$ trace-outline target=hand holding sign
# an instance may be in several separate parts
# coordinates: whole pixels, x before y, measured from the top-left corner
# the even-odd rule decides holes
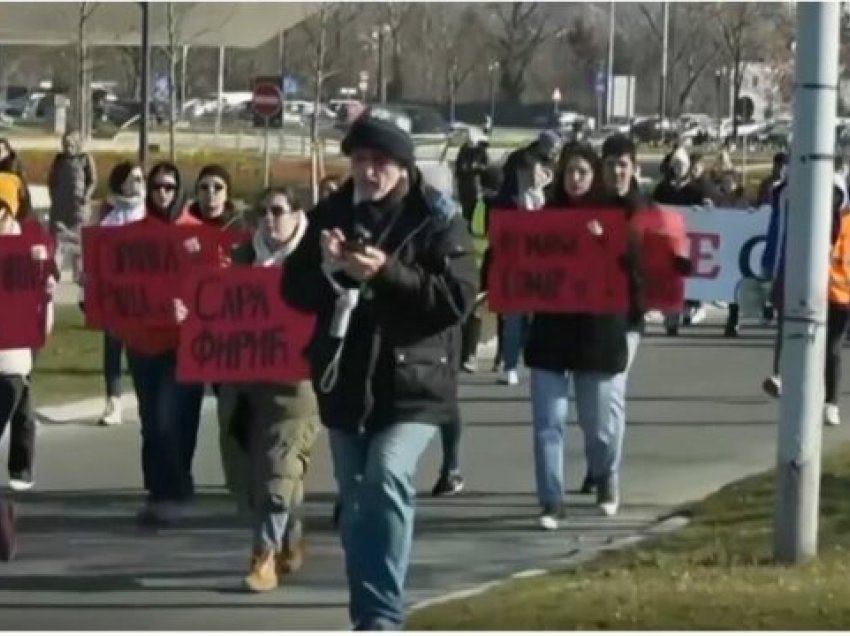
[[[3,309],[0,313],[0,349],[25,348],[40,348],[45,342],[45,326],[47,299],[45,291],[49,289],[51,277],[49,269],[44,266],[44,259],[36,259],[35,256],[42,256],[42,250],[46,251],[45,245],[39,243],[41,237],[34,233],[12,236],[0,236],[0,305]]]
[[[490,223],[490,241],[493,257],[488,280],[490,306],[495,311],[503,313],[520,312],[583,313],[626,313],[630,303],[626,273],[620,265],[627,248],[627,223],[621,210],[569,209],[565,210],[546,210],[524,213],[513,211],[492,211]]]

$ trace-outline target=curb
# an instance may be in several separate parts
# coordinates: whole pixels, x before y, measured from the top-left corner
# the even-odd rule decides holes
[[[605,552],[616,551],[680,530],[690,522],[688,517],[676,512],[659,518],[638,534],[628,535],[603,546],[588,550],[574,548],[563,557],[554,561],[545,568],[523,570],[501,578],[492,580],[476,586],[427,599],[414,604],[408,609],[411,614],[424,609],[454,601],[466,599],[488,592],[497,587],[513,581],[548,575],[557,570],[569,569],[590,562]]]

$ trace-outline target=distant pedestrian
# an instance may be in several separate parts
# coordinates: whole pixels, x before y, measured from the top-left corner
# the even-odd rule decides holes
[[[337,177],[331,175],[323,177],[319,184],[319,197],[321,201],[334,193],[339,187],[339,181]]]
[[[458,196],[465,220],[471,224],[473,212],[481,194],[481,178],[489,163],[488,148],[488,142],[486,136],[473,129],[469,129],[466,139],[458,152],[455,164],[455,176]]]
[[[112,170],[108,179],[108,192],[106,201],[97,224],[106,227],[120,227],[143,219],[145,215],[145,176],[141,167],[137,164],[125,161],[117,164]],[[121,388],[123,345],[115,335],[103,332],[103,369],[106,400],[104,411],[97,423],[101,426],[114,426],[122,423]]]
[[[60,223],[73,232],[78,232],[81,226],[89,219],[92,199],[97,183],[97,175],[94,161],[91,155],[83,150],[79,134],[75,132],[66,132],[62,138],[62,152],[56,155],[51,166],[48,179],[48,185],[51,202],[50,215],[50,230],[55,234]]]

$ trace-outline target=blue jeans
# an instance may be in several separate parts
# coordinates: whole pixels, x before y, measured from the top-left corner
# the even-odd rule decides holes
[[[522,314],[509,314],[504,316],[503,335],[503,353],[504,369],[508,371],[517,369],[520,357],[530,322],[529,316]]]
[[[123,345],[121,341],[107,332],[103,332],[103,367],[104,381],[106,397],[120,397],[122,393],[121,381]]]
[[[329,439],[341,506],[340,529],[345,556],[350,595],[350,616],[354,625],[361,629],[392,628],[400,629],[404,624],[405,610],[404,588],[413,540],[415,502],[415,474],[419,459],[437,430],[434,425],[413,422],[396,424],[371,436],[331,428]]]
[[[182,385],[176,381],[176,357],[174,352],[148,356],[128,352],[128,364],[138,401],[142,438],[142,468],[145,488],[151,501],[184,501],[193,495],[194,488],[191,472],[191,459],[187,467],[186,457],[192,455],[186,445],[190,439],[195,439],[198,427],[198,415],[194,420],[187,418],[197,393],[197,385]]]
[[[613,426],[618,433],[618,439],[613,473],[618,476],[621,459],[626,423],[626,401],[628,376],[637,353],[641,338],[640,332],[629,332],[627,336],[628,354],[628,360],[626,369],[612,379],[613,386],[611,396],[611,416],[614,422]],[[588,455],[588,464],[591,461]]]
[[[560,373],[541,369],[531,369],[530,382],[533,418],[535,473],[538,499],[541,506],[562,506],[564,493],[564,438],[568,407],[570,380],[574,383],[578,419],[585,435],[585,449],[588,459],[590,473],[597,483],[603,479],[616,480],[622,437],[620,423],[613,415],[611,407],[615,375],[601,373],[579,372]]]

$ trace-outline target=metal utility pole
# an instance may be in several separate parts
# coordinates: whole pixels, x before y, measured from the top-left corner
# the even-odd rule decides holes
[[[607,124],[611,123],[613,107],[613,86],[614,82],[613,77],[614,43],[616,15],[616,3],[612,0],[609,4],[609,31],[607,57],[606,121]]]
[[[223,104],[224,81],[225,59],[225,47],[221,45],[218,49],[217,80],[217,103],[216,110],[215,131],[214,131],[216,142],[218,142],[221,131]]]
[[[287,84],[286,80],[287,76],[286,36],[286,31],[282,29],[279,33],[278,48],[279,69],[281,80],[280,86],[281,94],[280,128],[279,143],[279,155],[283,155],[285,146],[285,135],[284,118],[286,98],[286,92]]]
[[[668,83],[668,59],[669,37],[669,2],[662,2],[662,54],[660,84],[659,113],[662,123],[667,114],[667,103],[668,99],[667,95]]]
[[[150,103],[150,55],[151,57],[149,2],[141,2],[141,27],[142,43],[140,89],[141,104],[139,138],[139,162],[143,170],[146,170],[148,154],[148,138]]]
[[[774,535],[774,556],[781,563],[800,563],[816,555],[817,545],[822,415],[824,403],[824,373],[829,257],[835,141],[836,100],[838,73],[840,4],[833,2],[797,3],[796,87],[794,99],[793,142],[789,166],[790,192],[785,260],[795,266],[786,268],[784,330],[781,373],[783,388],[778,446],[777,501]]]
[[[387,97],[387,87],[385,63],[385,46],[387,26],[382,24],[378,27],[377,36],[377,52],[378,58],[377,75],[377,79],[379,95],[379,102],[386,105]]]

